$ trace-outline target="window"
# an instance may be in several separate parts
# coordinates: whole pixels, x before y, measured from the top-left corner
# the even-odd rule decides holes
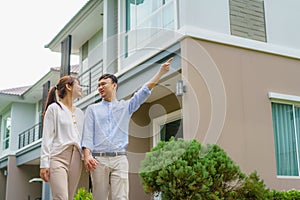
[[[11,118],[8,116],[3,119],[2,135],[2,149],[5,150],[9,148],[9,141],[11,130]]]
[[[174,0],[126,0],[126,24],[125,47],[125,57],[127,57],[136,49],[144,46],[150,42],[158,37],[161,30],[165,29],[169,29],[174,30],[175,26],[174,19]]]
[[[182,128],[183,128],[181,124],[182,120],[180,119],[167,123],[160,126],[161,129],[160,134],[160,139],[163,141],[169,141],[172,136],[174,136],[176,138],[183,138],[183,132]]]
[[[157,146],[158,141],[167,141],[173,136],[176,138],[183,138],[183,127],[182,123],[181,110],[176,111],[163,116],[153,119],[153,146]]]
[[[294,104],[288,104],[272,102],[272,113],[274,133],[274,137],[276,158],[277,175],[282,176],[299,176],[299,171],[300,157],[299,159],[300,147],[299,143],[300,141],[300,105]]]
[[[182,122],[181,110],[178,110],[173,112],[166,115],[153,119],[153,146],[156,146],[159,141],[167,141],[173,136],[176,138],[183,138],[183,126]],[[155,193],[153,200],[161,200],[161,193]]]
[[[87,42],[83,44],[82,49],[82,56],[81,61],[84,61],[88,56],[88,40]]]

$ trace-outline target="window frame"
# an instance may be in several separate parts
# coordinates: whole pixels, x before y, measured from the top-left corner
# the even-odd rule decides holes
[[[173,30],[173,31],[178,29],[178,25],[177,0],[161,0],[162,5],[142,20],[142,21],[144,21],[139,24],[132,25],[130,20],[131,18],[131,14],[128,10],[128,4],[130,8],[130,2],[129,4],[127,3],[131,1],[129,0],[125,0],[123,6],[124,11],[123,15],[124,19],[123,24],[124,22],[123,31],[122,37],[120,40],[121,52],[123,52],[122,60],[123,59],[125,59],[129,57],[135,53],[136,49],[139,49],[147,46],[153,42],[155,42],[157,37],[163,37],[161,36],[152,37],[152,36],[145,39],[140,42],[137,41],[137,38],[140,31],[140,25],[146,22],[152,18],[159,13],[163,12],[168,6],[173,5],[173,28],[171,29],[166,25],[164,23],[163,16],[159,19],[162,23],[160,29],[167,30]],[[129,36],[130,34],[132,38],[131,41],[134,42],[132,47],[130,47]],[[136,12],[135,11],[134,14],[136,18],[137,16]],[[155,28],[159,28],[160,27],[153,27]],[[154,33],[156,34],[160,33],[156,31],[158,33]],[[153,28],[152,25],[150,28]],[[144,28],[144,29],[148,29],[149,28]]]
[[[300,131],[299,133],[297,132],[295,111],[295,107],[299,107],[300,109],[300,96],[291,95],[278,93],[273,92],[269,92],[268,96],[271,102],[270,106],[271,105],[272,107],[272,103],[274,103],[288,105],[292,106],[293,114],[293,120],[294,128],[293,132],[295,135],[296,145],[295,143],[296,148],[298,173],[298,176],[288,175],[278,175],[276,169],[276,174],[278,178],[289,179],[300,179],[300,149],[298,148],[300,141],[298,141],[297,136],[299,137],[300,135]],[[275,143],[275,138],[274,139],[274,149],[276,154],[276,149],[277,147]],[[276,165],[278,164],[277,161],[277,155],[275,154],[275,157]],[[273,136],[275,137],[275,130],[273,130]],[[273,110],[271,106],[271,111],[273,116]],[[273,118],[272,116],[272,124],[274,124]]]
[[[153,136],[152,147],[156,146],[159,141],[161,140],[161,136],[160,132],[161,130],[161,126],[174,121],[181,119],[183,119],[182,114],[182,110],[181,109],[161,116],[156,118],[154,118],[152,123],[153,125],[153,129],[152,134]]]
[[[2,151],[4,151],[8,150],[10,145],[11,129],[11,123],[12,119],[11,117],[10,112],[11,111],[7,112],[2,116],[1,123],[2,127],[1,125],[1,144],[0,146]],[[7,126],[7,119],[10,118],[10,124],[9,135],[8,137],[6,136],[7,132],[6,134]],[[5,143],[8,142],[8,144],[7,149]]]

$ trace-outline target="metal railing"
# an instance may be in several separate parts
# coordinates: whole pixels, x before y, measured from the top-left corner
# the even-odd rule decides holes
[[[103,60],[101,60],[87,70],[80,74],[78,77],[80,81],[80,83],[82,87],[82,97],[86,96],[90,94],[97,89],[98,81],[99,77],[103,74]]]
[[[28,129],[19,134],[19,149],[28,145],[35,141],[36,141],[42,137],[42,124],[41,122]]]

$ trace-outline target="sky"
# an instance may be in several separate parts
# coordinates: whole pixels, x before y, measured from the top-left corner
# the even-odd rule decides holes
[[[47,73],[48,73],[51,67],[59,67],[61,63],[61,57],[60,53],[51,52],[50,49],[43,47],[50,42],[57,34],[85,4],[89,0],[17,0],[15,1],[2,1],[0,7],[0,43],[1,47],[0,54],[0,90],[33,85]],[[71,57],[71,64],[78,64],[78,57]]]

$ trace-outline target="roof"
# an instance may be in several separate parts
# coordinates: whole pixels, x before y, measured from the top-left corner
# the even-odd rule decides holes
[[[77,64],[75,65],[71,65],[71,69],[70,72],[73,73],[79,73],[79,65]],[[60,71],[60,67],[52,67],[51,70]]]
[[[97,32],[103,28],[103,16],[100,14],[104,12],[103,10],[104,0],[89,0],[77,13],[49,43],[44,46],[54,52],[61,52],[61,42],[69,35],[73,36],[72,37],[71,54],[79,55],[79,48]]]
[[[13,88],[8,89],[0,90],[0,96],[1,94],[8,95],[22,96],[28,89],[32,87],[32,85],[30,86],[25,86]],[[78,73],[79,71],[79,66],[77,63],[76,65],[72,65],[71,68],[71,73]],[[54,67],[49,70],[60,71],[60,67]]]
[[[13,95],[20,96],[30,88],[32,86],[24,86],[22,87],[12,88],[10,89],[0,90],[0,94]]]

